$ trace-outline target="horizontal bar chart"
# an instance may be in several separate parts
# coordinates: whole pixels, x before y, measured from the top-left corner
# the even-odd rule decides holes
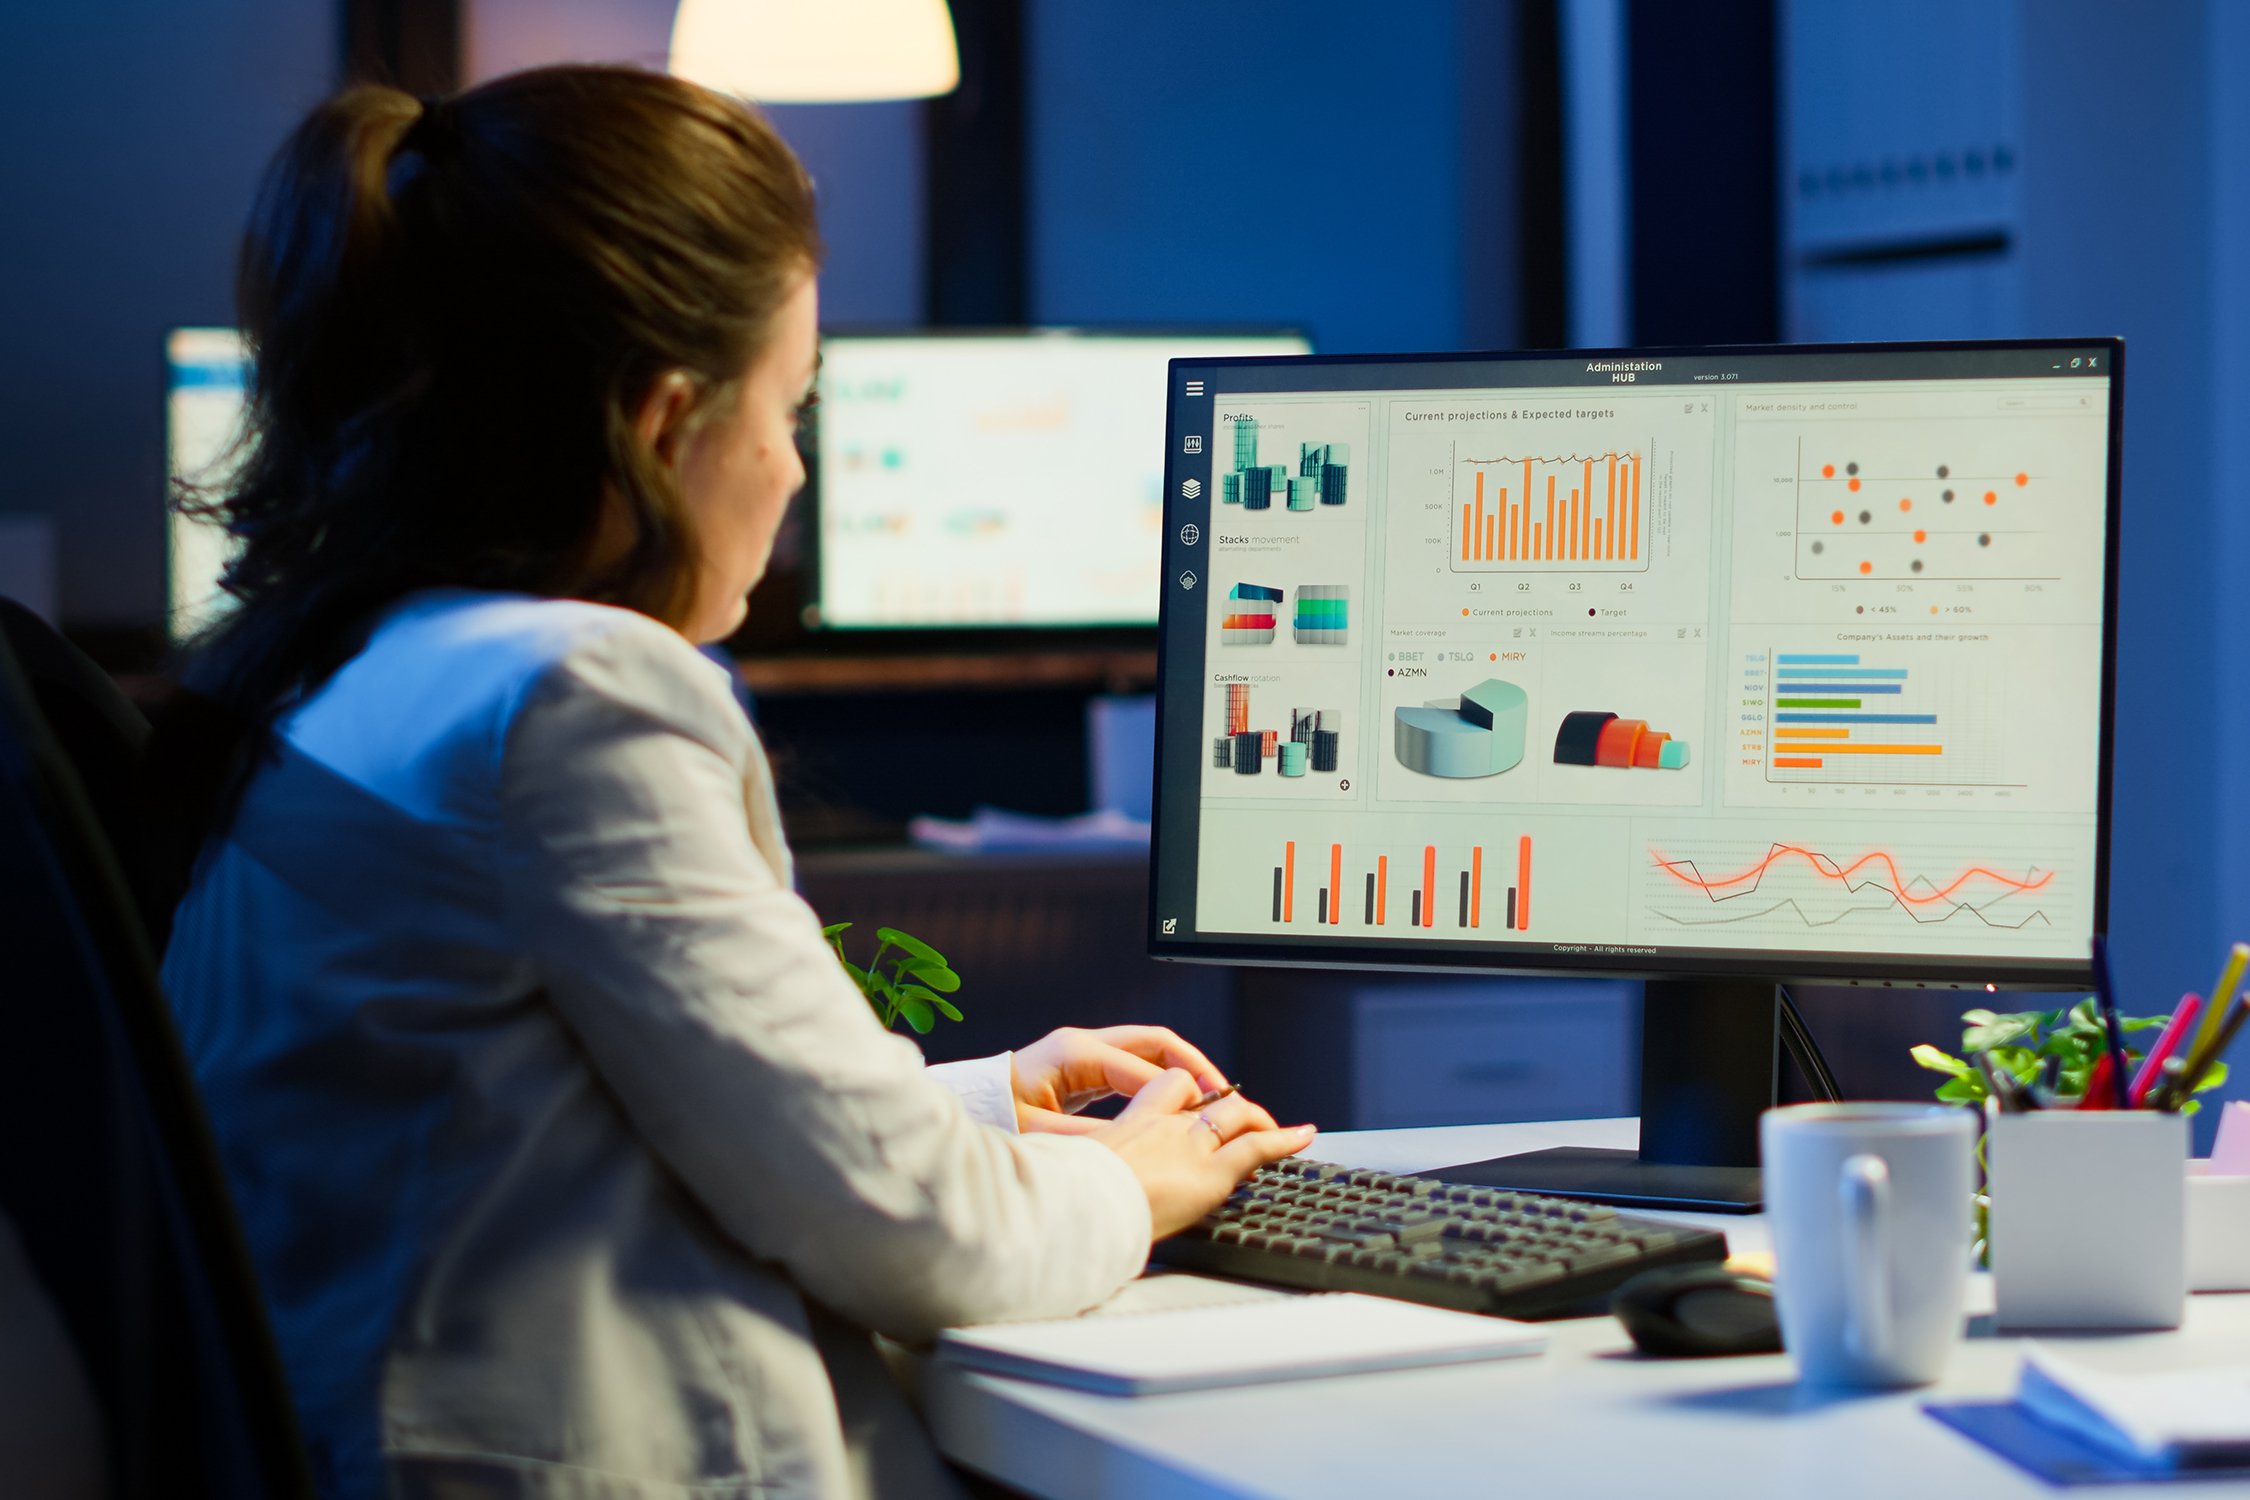
[[[1859,652],[1768,652],[1766,779],[1772,782],[1925,785],[1997,785],[1983,684],[1938,661],[1920,668],[1864,660]]]

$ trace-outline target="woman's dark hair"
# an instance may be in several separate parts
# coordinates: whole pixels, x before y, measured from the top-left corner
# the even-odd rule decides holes
[[[746,105],[664,75],[617,67],[562,67],[502,77],[446,101],[423,101],[388,87],[355,86],[317,108],[286,141],[266,173],[240,259],[236,299],[254,362],[244,463],[221,494],[183,497],[183,506],[221,521],[241,547],[223,582],[240,607],[199,642],[195,686],[254,730],[353,655],[379,611],[414,590],[441,585],[518,591],[612,602],[679,625],[689,604],[698,544],[675,483],[633,424],[637,406],[667,371],[685,371],[700,397],[692,421],[717,409],[766,344],[776,311],[820,257],[810,179],[770,126]]]

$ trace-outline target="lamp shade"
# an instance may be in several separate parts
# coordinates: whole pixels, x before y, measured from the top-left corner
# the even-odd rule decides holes
[[[721,91],[768,103],[857,101],[922,97],[950,92],[960,80],[954,29],[944,0],[680,0],[671,35],[669,70],[676,75]]]

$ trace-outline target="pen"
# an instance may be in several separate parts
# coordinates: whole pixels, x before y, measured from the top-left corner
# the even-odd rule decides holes
[[[1230,1084],[1222,1088],[1208,1092],[1188,1106],[1188,1110],[1200,1110],[1215,1102],[1239,1091],[1242,1086],[1239,1082]]]
[[[2250,944],[2238,942],[2232,945],[2218,982],[2208,991],[2209,1003],[2188,1054],[2207,1046],[2226,1017],[2224,1013],[2230,1006],[2242,981],[2246,965],[2250,965]]]
[[[2106,1037],[2110,1087],[2114,1096],[2110,1105],[2104,1107],[2127,1108],[2129,1103],[2129,1067],[2125,1054],[2117,1009],[2114,984],[2104,934],[2096,933],[2092,941],[2092,956],[2097,988],[2097,1001]]]
[[[2161,1033],[2144,1058],[2132,1081],[2129,1097],[2130,1108],[2143,1108],[2164,1076],[2164,1064],[2178,1048],[2184,1036],[2193,1028],[2202,1008],[2202,997],[2192,992],[2184,995]]]
[[[2224,1007],[2226,1015],[2213,1034],[2198,1041],[2177,1081],[2165,1094],[2165,1108],[2176,1108],[2186,1102],[2242,1027],[2246,1015],[2250,1015],[2250,996],[2245,996]]]

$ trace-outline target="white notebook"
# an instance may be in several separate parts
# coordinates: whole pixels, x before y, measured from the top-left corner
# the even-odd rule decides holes
[[[1540,1353],[1547,1345],[1543,1332],[1522,1323],[1384,1298],[1347,1293],[1299,1294],[1264,1292],[1242,1301],[1239,1288],[1227,1288],[1202,1305],[1160,1306],[1156,1310],[1104,1309],[1086,1317],[945,1330],[938,1339],[937,1358],[962,1367],[1109,1394],[1140,1395],[1503,1358]]]
[[[2124,1374],[2102,1371],[2038,1345],[2026,1345],[2017,1402],[2034,1417],[2133,1462],[2164,1470],[2250,1465],[2250,1367],[2240,1365],[2189,1370],[2167,1369]]]

